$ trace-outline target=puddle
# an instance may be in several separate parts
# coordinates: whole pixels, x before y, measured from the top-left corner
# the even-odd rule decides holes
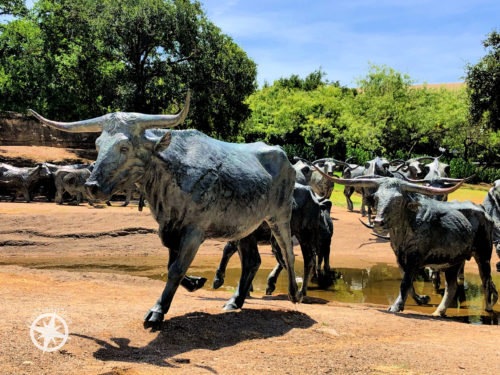
[[[321,289],[312,281],[308,290],[308,297],[313,297],[312,302],[329,301],[356,303],[364,303],[382,305],[384,310],[397,298],[401,277],[398,268],[384,264],[378,264],[366,269],[346,268],[334,269],[337,276],[332,285],[326,289]],[[57,269],[82,272],[101,272],[126,274],[166,280],[166,266],[168,258],[159,256],[121,256],[119,257],[94,257],[84,258],[80,257],[50,258],[4,258],[0,264],[13,264],[38,269]],[[471,324],[479,324],[498,325],[500,315],[498,304],[494,306],[496,312],[489,314],[483,310],[483,300],[479,275],[466,273],[461,301],[447,310],[448,319]],[[430,315],[441,301],[441,295],[434,292],[431,281],[424,281],[422,277],[414,283],[417,293],[429,295],[431,299],[428,305],[418,306],[409,296],[405,308],[405,312],[418,311]],[[213,256],[198,256],[187,274],[206,277],[208,281],[203,289],[212,290],[211,285],[219,259]],[[239,260],[233,257],[226,272],[225,283],[220,290],[232,291],[236,288],[240,275]],[[271,269],[260,268],[253,282],[254,295],[265,295],[267,277]],[[287,273],[283,271],[279,278],[273,295],[287,294]],[[297,276],[301,278],[303,266],[301,262],[296,261]],[[500,274],[493,272],[493,282],[500,288]]]

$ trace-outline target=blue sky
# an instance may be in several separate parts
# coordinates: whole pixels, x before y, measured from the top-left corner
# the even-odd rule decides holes
[[[246,51],[249,56],[258,64],[258,80],[261,85],[265,80],[271,83],[276,79],[294,74],[304,76],[320,67],[327,73],[326,78],[350,86],[355,86],[358,78],[366,75],[369,64],[386,65],[409,75],[417,83],[446,83],[463,81],[465,64],[475,63],[486,53],[481,42],[494,29],[500,30],[500,1],[480,0],[429,1],[398,0],[353,0],[349,1],[305,0],[201,0],[208,17]]]

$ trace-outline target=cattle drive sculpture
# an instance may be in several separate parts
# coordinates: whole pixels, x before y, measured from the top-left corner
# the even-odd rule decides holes
[[[331,177],[324,174],[334,182],[348,186],[377,189],[374,195],[377,214],[373,226],[375,231],[382,234],[389,232],[391,244],[399,266],[403,273],[399,296],[388,310],[392,312],[402,311],[409,293],[414,294],[413,281],[419,270],[426,266],[445,270],[446,284],[443,299],[433,315],[442,317],[455,296],[457,288],[457,277],[463,262],[474,257],[478,266],[483,288],[486,311],[492,311],[492,307],[498,299],[498,294],[492,280],[490,263],[493,243],[498,228],[495,222],[482,206],[468,202],[443,202],[429,198],[436,195],[447,195],[459,188],[463,182],[449,188],[438,188],[418,185],[394,178],[370,178],[346,179]],[[427,296],[419,296],[423,300],[428,300]]]
[[[156,303],[145,315],[145,327],[156,326],[162,322],[178,287],[185,280],[185,275],[201,244],[207,238],[222,238],[228,240],[237,240],[242,259],[242,274],[238,288],[223,308],[230,310],[241,308],[260,263],[256,242],[250,234],[264,222],[268,224],[280,248],[287,267],[289,283],[289,297],[292,302],[301,302],[301,296],[295,280],[294,259],[290,229],[290,220],[295,172],[282,149],[262,143],[242,144],[232,144],[213,139],[195,130],[170,130],[157,128],[170,128],[182,123],[189,111],[189,92],[183,110],[176,115],[148,115],[136,113],[113,113],[89,120],[67,123],[48,120],[32,111],[39,120],[48,125],[67,132],[102,132],[96,142],[98,157],[91,175],[86,184],[89,194],[97,200],[107,201],[114,192],[122,190],[133,183],[139,184],[149,203],[152,214],[159,224],[159,235],[164,245],[169,248],[168,274],[165,289]]]

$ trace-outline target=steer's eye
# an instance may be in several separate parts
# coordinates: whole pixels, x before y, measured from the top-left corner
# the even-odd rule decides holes
[[[123,146],[120,148],[120,152],[124,154],[126,154],[128,151],[129,150],[127,146]]]

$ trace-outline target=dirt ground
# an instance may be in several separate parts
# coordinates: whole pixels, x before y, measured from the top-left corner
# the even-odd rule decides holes
[[[222,312],[221,307],[231,292],[202,290],[191,293],[179,288],[162,329],[158,333],[143,329],[142,317],[162,292],[164,282],[147,278],[151,263],[165,263],[169,256],[155,232],[157,226],[147,210],[138,213],[137,206],[102,208],[63,206],[47,203],[10,203],[0,202],[0,374],[7,374],[239,374],[491,374],[500,373],[500,329],[498,325],[474,325],[436,318],[409,308],[399,314],[388,314],[386,305],[340,303],[309,297],[302,304],[294,305],[282,293],[267,297],[257,293],[247,300],[241,312]],[[331,259],[333,267],[365,268],[381,263],[395,265],[395,258],[388,243],[374,237],[358,223],[359,214],[346,212],[344,208],[332,207],[335,228]],[[54,311],[66,320],[70,334],[67,343],[58,351],[44,354],[31,343],[29,327],[38,314]],[[209,240],[203,244],[192,266],[216,270],[224,242]],[[103,268],[98,272],[72,269],[71,264],[86,262],[104,264],[113,257],[128,258],[119,273]],[[268,246],[261,246],[262,267],[270,268],[275,265]],[[66,269],[32,269],[19,265],[49,264],[56,261],[67,265]],[[477,273],[477,267],[469,261],[466,272]],[[492,265],[499,261],[495,253]],[[494,307],[499,315],[499,304]]]

